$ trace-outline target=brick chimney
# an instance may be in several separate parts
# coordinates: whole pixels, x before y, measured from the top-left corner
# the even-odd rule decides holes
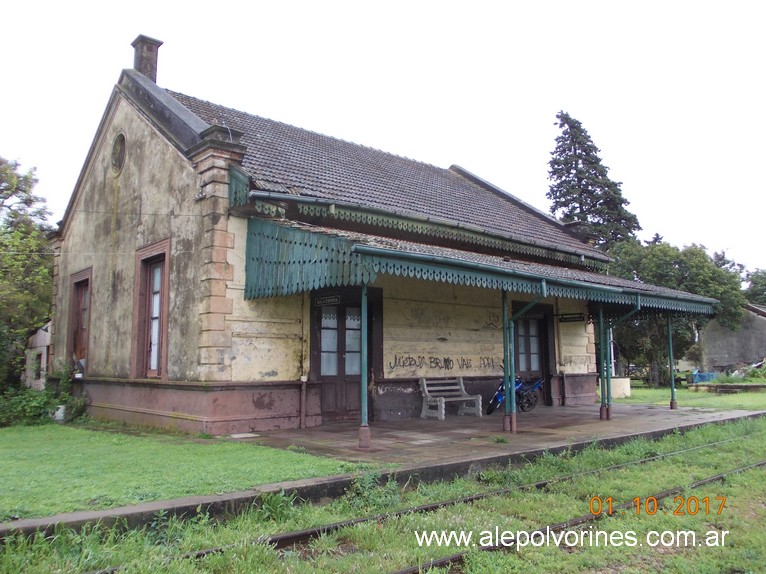
[[[134,68],[154,82],[156,83],[157,66],[158,58],[158,49],[164,42],[142,35],[140,35],[131,43],[135,50],[134,55]]]

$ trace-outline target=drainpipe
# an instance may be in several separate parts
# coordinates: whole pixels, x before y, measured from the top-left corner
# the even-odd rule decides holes
[[[299,428],[303,429],[306,428],[307,394],[307,384],[308,378],[306,374],[301,374],[300,379],[301,386],[300,388],[299,403]],[[306,296],[305,295],[301,297],[301,314],[302,320],[301,329],[303,334],[305,327]],[[300,364],[302,373],[304,372],[305,362],[305,357],[303,344],[302,342],[301,359]]]

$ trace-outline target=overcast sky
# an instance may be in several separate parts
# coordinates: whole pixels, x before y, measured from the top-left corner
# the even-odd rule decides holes
[[[0,89],[0,156],[21,161],[23,169],[37,166],[38,192],[46,197],[57,221],[62,216],[120,71],[133,65],[132,41],[141,33],[165,42],[159,51],[158,85],[203,99],[443,167],[457,164],[547,212],[548,162],[560,130],[553,124],[560,109],[582,122],[640,222],[645,240],[658,233],[673,245],[703,244],[709,252],[722,251],[751,270],[766,268],[763,165],[766,157],[766,29],[766,2],[756,1],[481,1],[259,1],[240,2],[160,1],[98,2],[25,0],[4,5],[0,46],[4,67]]]

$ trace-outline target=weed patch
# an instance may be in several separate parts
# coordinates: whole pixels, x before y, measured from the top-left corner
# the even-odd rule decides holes
[[[354,479],[345,497],[349,507],[355,511],[362,513],[376,513],[385,512],[397,507],[401,504],[401,492],[395,480],[391,476],[383,484],[380,473],[366,473]]]
[[[294,494],[288,495],[283,491],[276,493],[265,493],[259,497],[256,513],[259,518],[264,521],[286,522],[293,510],[296,497]]]

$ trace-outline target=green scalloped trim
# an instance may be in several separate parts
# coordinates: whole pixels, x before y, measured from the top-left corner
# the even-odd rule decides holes
[[[276,206],[270,203],[259,200],[255,200],[252,204],[257,212],[269,216],[274,217],[278,217],[281,219],[285,219],[285,209],[281,207]]]
[[[547,296],[632,307],[636,302],[636,292],[621,293],[598,285],[581,284],[582,286],[557,284],[554,277],[527,278],[515,276],[512,271],[496,272],[398,258],[394,252],[390,256],[364,255],[352,251],[355,243],[341,236],[310,232],[278,224],[264,219],[252,218],[248,222],[245,293],[245,299],[290,295],[327,287],[354,286],[372,283],[380,274],[535,295],[542,294],[541,280],[546,279]],[[713,312],[712,304],[652,296],[641,293],[642,312],[650,314],[652,310],[694,314],[709,314]],[[625,309],[619,309],[619,316],[624,315]],[[618,312],[608,309],[607,314]]]
[[[250,299],[290,295],[327,287],[357,286],[374,282],[375,276],[364,263],[361,256],[351,252],[353,244],[340,237],[308,232],[276,224],[267,220],[253,218],[248,221],[247,246],[245,269],[245,298]]]

